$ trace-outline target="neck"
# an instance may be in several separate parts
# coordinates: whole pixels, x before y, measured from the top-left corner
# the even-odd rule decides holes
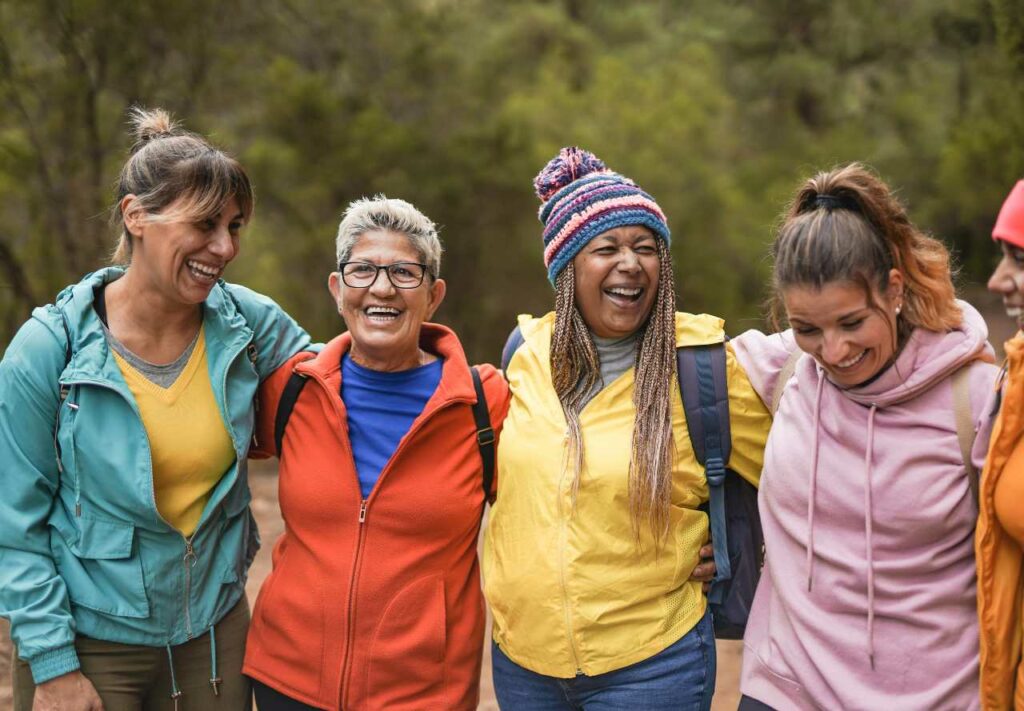
[[[153,343],[179,340],[184,337],[192,338],[202,322],[201,306],[171,301],[142,279],[135,271],[129,268],[121,278],[109,284],[105,291],[109,327],[114,336],[123,341],[127,338],[136,341],[141,340]]]
[[[412,369],[436,361],[437,357],[417,347],[398,353],[390,352],[378,354],[362,348],[353,341],[352,345],[349,351],[349,356],[353,362],[362,367],[371,370],[381,372],[398,372]]]

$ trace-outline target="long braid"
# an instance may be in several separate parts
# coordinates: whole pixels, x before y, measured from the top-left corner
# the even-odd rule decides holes
[[[556,282],[556,317],[551,347],[551,365],[553,385],[562,407],[567,423],[568,446],[562,468],[563,476],[570,468],[574,473],[571,492],[572,503],[575,508],[584,462],[584,449],[579,415],[586,397],[596,385],[600,372],[600,364],[596,347],[584,320],[576,305],[574,292],[575,278],[574,265],[570,262],[559,275]]]
[[[639,543],[642,521],[647,521],[656,540],[660,542],[667,533],[674,449],[671,406],[671,391],[676,381],[675,354],[675,305],[674,278],[670,250],[660,239],[657,243],[660,265],[658,292],[637,353],[635,385],[633,400],[636,412],[632,440],[630,467],[630,505],[634,536]]]
[[[635,539],[639,543],[643,521],[647,521],[656,540],[660,542],[667,532],[674,444],[671,417],[671,389],[675,381],[675,304],[674,281],[670,250],[660,239],[657,244],[660,265],[658,289],[652,311],[642,330],[635,363],[636,378],[633,400],[636,412],[633,431],[629,473],[630,510]],[[556,283],[555,323],[551,346],[552,382],[567,421],[568,444],[563,465],[563,476],[572,470],[571,500],[575,508],[584,463],[584,449],[579,414],[587,396],[597,383],[600,372],[599,357],[589,330],[575,303],[573,266],[571,261],[558,276]]]

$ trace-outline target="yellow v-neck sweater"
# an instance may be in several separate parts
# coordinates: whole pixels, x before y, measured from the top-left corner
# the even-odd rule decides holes
[[[186,536],[191,536],[198,524],[210,494],[235,459],[233,444],[223,421],[211,386],[206,357],[205,337],[202,328],[191,356],[175,382],[166,388],[156,385],[116,352],[111,351],[136,402],[150,443],[155,506],[163,519]]]

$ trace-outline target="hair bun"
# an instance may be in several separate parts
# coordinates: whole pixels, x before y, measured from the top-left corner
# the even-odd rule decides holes
[[[133,153],[154,139],[177,135],[180,133],[179,123],[174,121],[169,112],[160,108],[148,109],[136,106],[129,110],[129,122],[132,134],[135,140],[132,149]]]
[[[575,146],[569,146],[561,149],[558,155],[547,163],[534,180],[535,192],[542,201],[546,202],[559,190],[576,180],[591,173],[608,171],[606,164],[594,154],[590,152]]]

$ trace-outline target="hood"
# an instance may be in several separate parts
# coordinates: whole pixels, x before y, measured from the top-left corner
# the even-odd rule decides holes
[[[876,379],[864,386],[844,390],[847,397],[866,406],[886,407],[906,401],[918,396],[971,361],[995,362],[995,353],[988,341],[988,330],[984,320],[976,309],[965,301],[957,301],[963,313],[963,322],[958,328],[942,333],[919,328],[914,330],[896,360]]]

